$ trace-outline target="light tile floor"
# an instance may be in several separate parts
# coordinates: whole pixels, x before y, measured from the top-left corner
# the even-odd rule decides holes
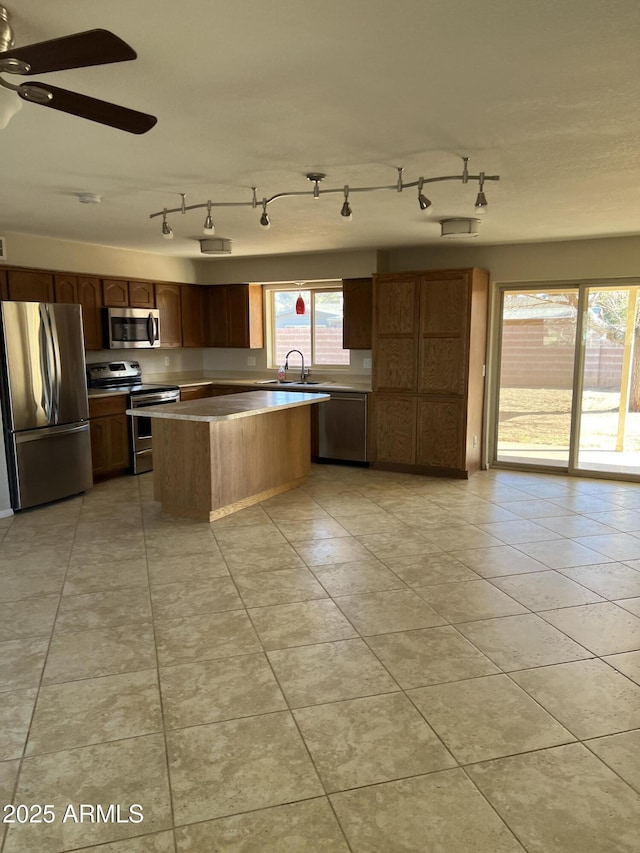
[[[102,483],[86,495],[0,521],[0,801],[28,807],[4,811],[0,837],[3,853],[46,853],[88,849],[101,853],[388,853],[418,851],[445,853],[636,853],[640,850],[640,485],[503,471],[481,472],[466,483],[334,466],[314,466],[308,485],[209,525],[164,516],[152,499],[151,475]]]

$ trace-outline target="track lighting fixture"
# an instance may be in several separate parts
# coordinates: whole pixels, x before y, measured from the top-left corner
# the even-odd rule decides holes
[[[349,195],[349,186],[345,184],[344,191],[344,202],[341,209],[341,216],[350,221],[352,218],[352,211],[348,201]]]
[[[486,213],[488,204],[484,190],[485,175],[482,171],[479,175],[479,191],[476,198],[475,205],[475,212],[482,214]]]
[[[475,202],[475,213],[484,213],[487,208],[487,200],[484,191],[485,181],[500,181],[500,175],[486,175],[484,171],[472,176],[468,168],[468,157],[463,157],[463,169],[461,174],[426,177],[421,176],[416,181],[404,182],[402,167],[397,167],[397,181],[389,185],[355,187],[346,184],[341,188],[320,188],[326,176],[323,172],[307,172],[306,177],[313,185],[312,191],[293,191],[281,192],[258,200],[256,187],[251,186],[251,200],[215,202],[209,200],[205,203],[186,205],[185,194],[181,193],[181,207],[163,210],[150,214],[150,218],[163,216],[162,235],[168,239],[174,235],[167,221],[167,214],[180,213],[184,215],[187,211],[206,208],[207,213],[203,228],[205,235],[212,235],[214,231],[213,221],[211,211],[213,207],[246,207],[257,208],[260,204],[263,210],[258,222],[263,228],[269,228],[271,223],[267,210],[268,206],[283,199],[300,197],[310,195],[315,200],[326,194],[344,193],[344,199],[340,212],[342,220],[350,220],[353,216],[349,198],[350,194],[383,191],[394,191],[401,192],[405,189],[416,187],[418,192],[418,202],[420,210],[430,213],[433,208],[432,202],[423,192],[424,185],[453,181],[460,182],[465,185],[471,181],[478,181],[478,191]],[[452,218],[448,222],[476,221]],[[443,236],[453,236],[443,232]]]
[[[206,236],[210,236],[214,235],[215,231],[214,223],[211,214],[211,202],[210,199],[207,203],[207,215],[204,222],[203,228],[203,232]]]
[[[162,213],[163,217],[162,226],[162,234],[164,238],[168,240],[173,239],[174,234],[166,219],[167,213],[167,209],[165,208]]]
[[[263,210],[262,214],[260,218],[260,225],[267,229],[270,228],[271,222],[270,224],[270,219],[267,213],[267,200],[263,198]]]
[[[421,210],[430,212],[429,209],[431,207],[432,203],[423,193],[424,178],[420,177],[418,181],[418,200],[419,206]]]

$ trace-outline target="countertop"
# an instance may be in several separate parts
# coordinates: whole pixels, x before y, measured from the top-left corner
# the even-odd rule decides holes
[[[143,416],[155,418],[207,422],[223,421],[257,415],[281,409],[293,408],[318,403],[329,400],[329,395],[320,393],[296,393],[279,391],[255,391],[189,401],[145,407],[141,409],[128,409],[127,414],[134,416]]]
[[[258,377],[246,377],[240,378],[236,375],[226,374],[222,375],[211,372],[190,372],[186,373],[146,374],[143,379],[144,382],[150,384],[175,385],[181,388],[186,388],[206,384],[234,386],[269,390],[274,389],[296,391],[309,389],[307,393],[315,393],[337,391],[367,393],[371,392],[371,384],[369,380],[360,381],[348,379],[341,380],[313,379],[308,383],[302,383],[289,380],[286,384],[280,384],[272,378]],[[126,396],[126,392],[121,390],[105,389],[88,389],[88,398],[110,397],[118,394]]]
[[[153,384],[173,384],[183,388],[203,384],[232,385],[263,388],[266,383],[272,383],[276,378],[273,373],[267,374],[263,373],[251,376],[209,371],[195,372],[155,374],[145,374],[144,381]],[[293,379],[297,371],[291,369],[288,374],[288,382],[283,387],[295,389],[310,387],[316,391],[324,390],[349,391],[364,393],[371,393],[371,381],[369,377],[355,378],[348,377],[333,379],[311,375],[311,382],[305,383],[297,382]],[[277,382],[270,387],[281,387]]]

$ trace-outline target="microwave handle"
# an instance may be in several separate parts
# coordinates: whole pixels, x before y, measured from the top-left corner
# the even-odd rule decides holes
[[[147,335],[149,343],[152,347],[155,340],[155,333],[153,315],[150,311],[147,320]]]

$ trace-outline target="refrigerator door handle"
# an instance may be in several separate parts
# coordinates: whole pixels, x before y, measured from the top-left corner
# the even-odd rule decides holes
[[[47,315],[50,333],[51,349],[53,368],[52,386],[53,394],[53,420],[55,424],[59,423],[60,417],[61,376],[60,363],[60,354],[58,338],[58,332],[53,314],[49,309],[49,306],[45,306]]]
[[[16,444],[22,444],[30,442],[37,441],[46,436],[51,435],[61,436],[76,433],[89,431],[89,422],[72,425],[73,426],[42,428],[21,433],[15,433],[15,438]]]
[[[42,380],[42,406],[46,415],[48,423],[51,423],[53,415],[53,382],[51,374],[52,361],[51,352],[50,330],[47,317],[45,304],[40,304],[39,308],[40,320],[39,333],[38,331],[40,364]]]

